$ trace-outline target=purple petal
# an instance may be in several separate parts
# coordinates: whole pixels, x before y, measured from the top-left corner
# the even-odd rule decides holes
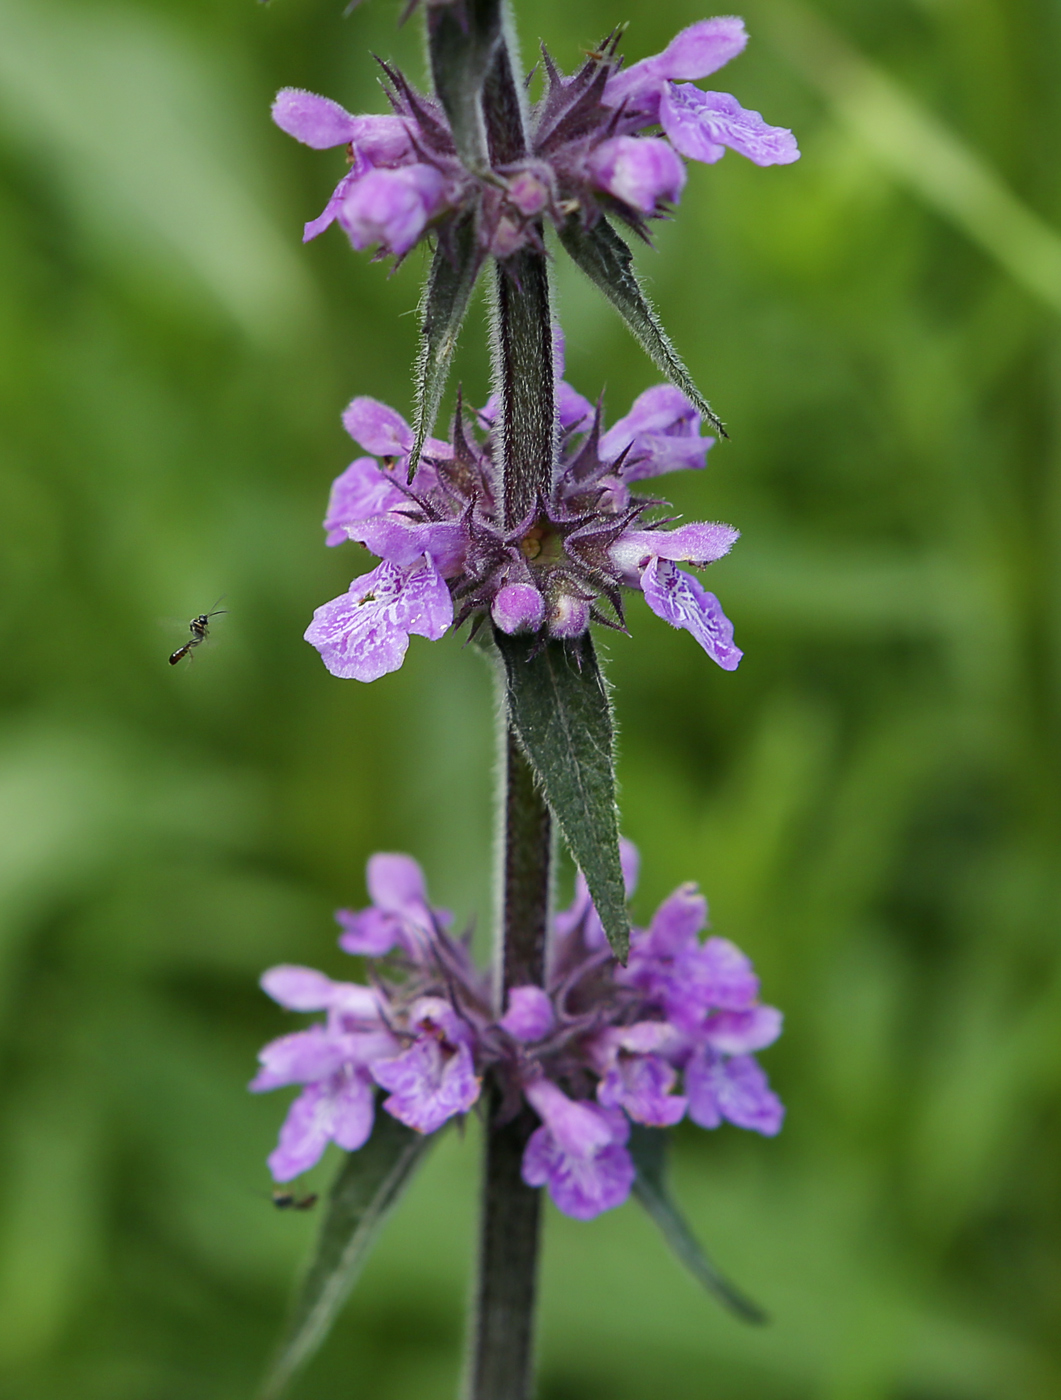
[[[326,1079],[340,1068],[348,1058],[348,1050],[343,1037],[334,1035],[323,1026],[315,1025],[272,1041],[262,1048],[258,1057],[262,1067],[249,1087],[252,1092],[265,1092],[294,1083],[310,1083]]]
[[[416,243],[427,224],[443,203],[445,184],[443,177],[433,166],[420,163],[396,169],[372,169],[349,188],[338,215],[339,220],[355,248],[362,250],[378,243],[387,251],[400,257]]]
[[[695,961],[695,975],[698,985],[703,988],[705,1003],[722,1010],[742,1011],[749,1010],[759,995],[759,980],[754,971],[752,962],[736,945],[724,938],[712,936],[697,951]]]
[[[353,118],[354,129],[351,139],[355,149],[355,154],[374,167],[397,166],[415,159],[415,146],[405,119],[394,115],[366,115]]]
[[[609,549],[610,558],[633,585],[639,582],[642,573],[653,559],[679,560],[705,566],[724,556],[739,537],[740,532],[728,525],[718,523],[692,522],[672,531],[627,529]]]
[[[334,985],[331,978],[313,969],[292,965],[281,965],[265,971],[260,980],[260,984],[267,994],[284,1007],[298,1011],[316,1011],[325,1009],[331,1004]]]
[[[684,166],[669,144],[660,138],[639,138],[631,136],[619,136],[603,142],[595,148],[588,160],[589,171],[597,184],[613,196],[645,214],[652,214],[661,200],[677,203],[687,177]]]
[[[694,1056],[686,1066],[685,1079],[689,1117],[701,1127],[716,1128],[724,1118],[738,1126],[772,1136],[780,1130],[784,1115],[783,1105],[769,1087],[767,1076],[752,1056],[739,1056],[725,1061],[705,1049]]]
[[[561,430],[565,431],[581,424],[588,428],[592,421],[594,413],[593,405],[570,385],[561,379],[556,382],[556,406]]]
[[[735,670],[743,654],[733,643],[733,627],[722,611],[717,598],[703,588],[699,581],[667,560],[651,559],[642,576],[641,585],[646,601],[653,612],[675,627],[688,630],[713,660],[725,670]]]
[[[614,1125],[594,1104],[584,1101],[573,1101],[549,1079],[541,1078],[523,1087],[525,1096],[545,1123],[564,1152],[586,1156],[598,1152],[614,1138]]]
[[[547,1185],[554,1204],[566,1215],[579,1220],[588,1220],[623,1203],[629,1194],[636,1174],[632,1160],[624,1145],[612,1141],[592,1158],[564,1152],[547,1126],[542,1126],[531,1135],[524,1153],[521,1171],[523,1181],[530,1186]]]
[[[453,620],[452,598],[446,585],[431,562],[426,559],[406,570],[386,561],[371,572],[354,580],[348,593],[318,608],[304,638],[319,650],[325,665],[334,676],[371,681],[401,666],[411,632],[435,640],[442,636]]]
[[[344,542],[350,537],[346,527],[356,522],[405,504],[407,499],[388,474],[373,457],[362,457],[355,460],[333,483],[323,525],[327,533],[326,542],[330,547]]]
[[[315,238],[336,220],[348,192],[357,179],[360,178],[359,172],[351,171],[339,181],[321,214],[315,219],[305,223],[302,242],[306,243]]]
[[[688,158],[708,163],[715,163],[729,146],[760,166],[793,163],[800,155],[795,139],[790,130],[767,125],[758,112],[743,109],[733,96],[725,93],[705,92],[689,84],[668,84],[662,95],[659,117],[665,132],[677,151]]]
[[[643,392],[634,402],[629,413],[619,420],[601,437],[600,451],[603,460],[612,460],[642,433],[665,433],[679,431],[695,434],[699,432],[701,417],[680,389],[670,385],[656,385]]]
[[[407,455],[413,446],[414,436],[408,423],[396,410],[370,397],[360,396],[354,398],[342,414],[343,424],[350,436],[368,452],[380,457],[401,457]]]
[[[272,118],[281,129],[301,142],[317,149],[324,149],[347,143],[354,139],[357,128],[357,120],[337,103],[330,99],[297,88],[283,88],[277,95],[272,107]]]
[[[280,1132],[278,1145],[267,1161],[275,1180],[289,1180],[312,1167],[320,1158],[328,1141],[333,1139],[347,1151],[358,1150],[364,1143],[372,1131],[374,1112],[374,1093],[362,1070],[352,1068],[337,1073],[326,1081],[309,1085],[292,1104]]]
[[[545,616],[545,603],[540,591],[531,584],[510,584],[500,589],[491,606],[491,615],[498,628],[510,635],[520,632],[534,632],[540,628]]]
[[[652,954],[658,956],[672,956],[697,943],[697,936],[707,923],[707,902],[694,883],[687,882],[674,891],[658,908],[651,923],[648,935],[648,946]]]
[[[381,909],[417,917],[427,908],[427,889],[422,869],[416,859],[401,853],[376,853],[369,859],[366,869],[366,884],[371,900]]]
[[[347,534],[393,565],[408,566],[425,554],[431,557],[434,567],[445,576],[453,576],[461,571],[468,544],[467,525],[461,520],[414,522],[393,513],[351,523],[347,528]]]
[[[498,1023],[509,1035],[522,1042],[533,1042],[541,1039],[553,1029],[555,1018],[551,1000],[541,987],[533,985],[513,987],[508,994],[508,1009]]]
[[[630,1055],[621,1053],[598,1085],[597,1096],[603,1106],[623,1109],[634,1120],[649,1126],[668,1127],[680,1121],[686,1110],[686,1098],[672,1093],[677,1077],[676,1071],[657,1055]]]
[[[291,1105],[280,1131],[278,1145],[266,1161],[275,1180],[282,1182],[294,1178],[316,1164],[330,1139],[332,1124],[331,1097],[326,1087],[320,1084],[313,1084],[306,1088]]]
[[[470,1025],[462,1016],[457,1014],[450,1002],[439,996],[421,996],[414,1001],[408,1013],[410,1027],[424,1033],[439,1033],[443,1040],[453,1045],[464,1044],[474,1048],[474,1034]]]
[[[620,472],[623,482],[630,482],[676,470],[701,469],[705,466],[707,450],[715,443],[713,438],[700,436],[701,417],[681,392],[671,385],[657,385],[642,393],[634,403],[629,414],[619,420],[601,437],[600,454],[602,461],[613,461],[629,448]]]
[[[655,118],[662,89],[667,80],[699,79],[719,69],[744,49],[748,38],[742,20],[736,17],[719,17],[699,21],[679,33],[662,53],[633,65],[610,78],[605,89],[604,101],[611,107],[617,107],[624,101]]]
[[[765,1048],[774,1042],[781,1033],[783,1019],[781,1011],[769,1006],[756,1006],[744,1011],[722,1011],[710,1016],[704,1028],[704,1034],[709,1046],[718,1052],[731,1055],[744,1055]]]
[[[341,1077],[340,1082],[335,1085],[332,1097],[332,1136],[339,1147],[347,1151],[357,1151],[371,1135],[374,1119],[375,1093],[371,1082],[363,1073],[351,1072]]]
[[[338,910],[334,916],[343,931],[338,940],[340,948],[349,954],[371,957],[382,957],[391,951],[395,944],[404,942],[402,921],[394,915],[371,907],[361,911]]]
[[[436,1036],[426,1036],[416,1041],[404,1054],[392,1059],[378,1061],[371,1068],[375,1081],[391,1093],[383,1105],[388,1112],[411,1128],[424,1133],[433,1132],[452,1116],[467,1112],[479,1097],[480,1081],[475,1075],[472,1055],[467,1045],[444,1047]]]

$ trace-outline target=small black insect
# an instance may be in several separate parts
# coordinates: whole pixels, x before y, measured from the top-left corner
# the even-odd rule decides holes
[[[210,619],[228,611],[221,609],[217,609],[207,614],[201,614],[191,619],[189,625],[191,638],[169,656],[170,665],[176,665],[186,656],[190,655],[193,650],[208,638]]]
[[[281,1190],[274,1190],[272,1194],[273,1203],[279,1209],[309,1210],[315,1205],[318,1199],[317,1193],[311,1193],[304,1196],[298,1196],[291,1191]]]

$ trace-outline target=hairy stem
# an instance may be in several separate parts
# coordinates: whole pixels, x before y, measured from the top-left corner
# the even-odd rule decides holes
[[[538,1121],[526,1106],[513,1119],[510,1107],[495,1084],[489,1096],[483,1187],[476,1324],[469,1400],[529,1400],[533,1371],[533,1337],[541,1193],[523,1183],[520,1172],[524,1148]],[[543,981],[548,909],[551,817],[513,731],[506,729],[506,777],[503,886],[503,989]]]
[[[528,1400],[532,1390],[534,1315],[541,1202],[539,1191],[526,1186],[520,1177],[524,1148],[538,1121],[529,1107],[518,1110],[494,1082],[489,1086],[475,1331],[470,1366],[469,1400]],[[500,400],[501,486],[506,526],[517,526],[551,490],[556,443],[552,330],[545,254],[528,249],[498,265],[494,357]],[[501,935],[497,971],[501,1003],[510,987],[543,982],[550,883],[551,817],[512,727],[506,726]],[[495,167],[520,158],[526,149],[520,101],[506,44],[500,44],[484,84],[482,110],[491,162]]]

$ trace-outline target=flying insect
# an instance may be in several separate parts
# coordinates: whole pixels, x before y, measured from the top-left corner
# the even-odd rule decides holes
[[[168,661],[172,665],[176,665],[186,656],[190,655],[194,649],[207,639],[209,631],[209,625],[212,618],[227,612],[227,610],[217,609],[207,614],[201,614],[191,619],[189,623],[189,627],[191,634],[189,640],[171,654]]]

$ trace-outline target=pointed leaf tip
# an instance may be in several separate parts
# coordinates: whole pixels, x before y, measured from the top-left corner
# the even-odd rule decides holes
[[[669,1193],[666,1181],[666,1160],[670,1137],[667,1131],[633,1124],[629,1146],[637,1172],[633,1189],[637,1198],[660,1229],[666,1241],[678,1258],[709,1293],[724,1306],[742,1320],[753,1325],[765,1325],[771,1319],[758,1305],[748,1298],[720,1272],[704,1252]]]
[[[334,1182],[313,1257],[297,1294],[278,1349],[259,1392],[259,1400],[277,1400],[322,1343],[355,1282],[384,1221],[413,1176],[435,1138],[414,1132],[385,1112],[377,1112],[373,1134],[360,1150],[348,1154]]]
[[[550,641],[543,647],[537,637],[496,632],[493,638],[504,663],[509,716],[575,860],[582,871],[614,954],[625,965],[629,949],[629,926],[619,848],[615,789],[612,715],[605,683],[588,633],[573,643]]]
[[[697,387],[690,373],[668,337],[656,312],[648,300],[634,272],[632,254],[626,243],[604,217],[590,229],[583,228],[577,214],[572,214],[559,231],[559,236],[566,250],[582,270],[603,292],[617,309],[632,333],[655,364],[686,396],[698,411],[722,437],[728,437],[724,425]]]

